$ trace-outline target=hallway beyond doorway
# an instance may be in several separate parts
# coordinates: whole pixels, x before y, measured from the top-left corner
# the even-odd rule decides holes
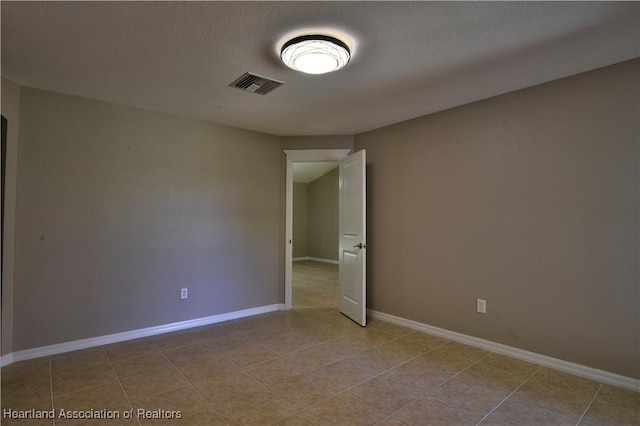
[[[293,262],[292,270],[293,282],[293,309],[301,309],[338,310],[338,265],[335,264],[304,260]]]

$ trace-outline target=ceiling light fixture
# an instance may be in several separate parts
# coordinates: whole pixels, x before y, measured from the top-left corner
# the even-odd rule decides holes
[[[322,74],[339,70],[345,66],[350,61],[350,50],[346,43],[334,37],[323,35],[303,35],[292,39],[285,43],[281,50],[281,59],[289,68],[309,74]]]

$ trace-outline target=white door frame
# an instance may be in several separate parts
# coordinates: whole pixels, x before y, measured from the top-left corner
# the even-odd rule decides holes
[[[293,217],[293,162],[300,162],[339,161],[347,157],[351,149],[321,149],[317,150],[285,150],[286,158],[286,222],[285,226],[286,230],[285,235],[285,310],[292,310],[292,261]]]

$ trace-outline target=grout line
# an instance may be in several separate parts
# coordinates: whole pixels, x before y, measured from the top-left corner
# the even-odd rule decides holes
[[[367,382],[383,375],[422,356],[435,350],[451,342],[447,341],[438,346],[435,347],[424,353],[420,353],[405,361],[391,368],[385,370],[367,379],[357,383],[346,389],[330,396],[316,403],[315,403],[303,408],[306,409],[318,405],[334,397],[344,394],[353,389]],[[355,395],[352,395],[357,399],[366,404],[371,406],[371,404]],[[346,359],[364,352],[365,351],[361,351],[341,359]],[[435,388],[433,388],[419,397],[422,397]],[[479,362],[491,354],[491,353],[476,362]],[[317,370],[322,367],[310,370],[309,372]],[[393,413],[387,415],[387,417],[391,417]],[[405,406],[413,402],[412,400],[411,402],[405,405]],[[438,387],[446,382],[441,383]],[[474,364],[466,368],[470,368]],[[454,375],[450,378],[456,377]],[[401,410],[404,406],[400,408]],[[398,411],[397,409],[394,413]],[[378,346],[373,347],[377,348]]]
[[[55,408],[53,392],[53,380],[52,361],[51,356],[48,356],[49,366],[50,389],[51,404],[54,413],[52,421],[53,426],[55,426],[56,422]]]
[[[182,372],[173,362],[172,360],[167,357],[165,353],[161,351],[162,356],[170,363],[187,382],[191,387],[202,399],[205,403],[207,405],[225,422],[225,424],[229,425],[226,418],[217,410],[213,404],[208,401],[200,392],[197,388]]]
[[[578,426],[582,421],[591,407],[597,397],[603,386],[602,382],[598,389],[588,405],[582,414],[579,420],[577,421],[576,426]]]
[[[107,352],[104,346],[102,346],[102,349],[112,369],[114,374],[116,377],[121,389],[130,405],[132,410],[135,410],[135,407],[132,402],[127,392],[126,391],[122,382],[119,375],[115,369],[115,368],[112,361]],[[139,417],[136,414],[135,418],[139,426],[141,424]]]
[[[421,393],[419,397],[409,402],[388,415],[388,417],[392,417],[396,413],[414,402],[426,396],[433,391],[437,389],[472,367],[478,364],[485,359],[493,354],[493,352],[489,352],[489,353],[473,363],[464,369],[453,375],[441,383],[425,392]],[[399,367],[421,356],[425,355],[453,342],[447,341],[436,347],[411,359],[410,360],[395,367],[391,369],[387,370],[387,372]]]
[[[527,379],[508,395],[499,403],[476,424],[476,426],[478,426],[494,412],[522,387],[531,380],[531,378],[537,374],[542,368],[542,366],[539,366],[537,370],[530,375]]]

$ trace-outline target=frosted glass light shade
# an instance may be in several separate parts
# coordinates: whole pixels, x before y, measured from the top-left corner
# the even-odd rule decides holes
[[[281,59],[287,66],[295,70],[310,74],[322,74],[335,71],[344,67],[350,61],[350,52],[348,46],[343,42],[336,38],[323,35],[304,35],[306,36],[297,37],[284,44],[281,51]]]

